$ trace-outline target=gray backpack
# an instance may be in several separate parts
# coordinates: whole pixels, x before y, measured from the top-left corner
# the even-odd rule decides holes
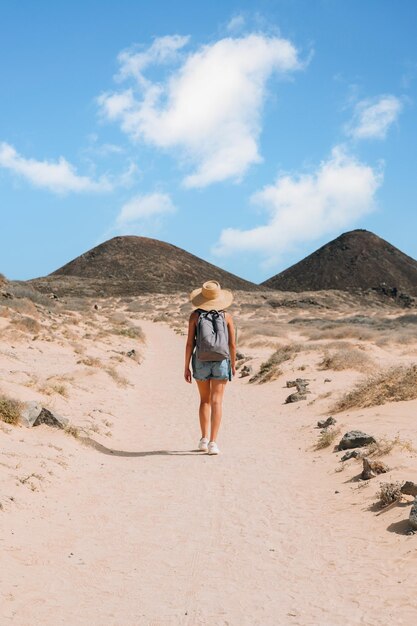
[[[196,332],[196,355],[198,360],[205,361],[220,361],[230,357],[229,346],[229,339],[227,325],[224,312],[213,310],[210,311],[198,310],[199,316]]]

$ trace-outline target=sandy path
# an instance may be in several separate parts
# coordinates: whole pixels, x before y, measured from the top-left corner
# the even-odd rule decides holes
[[[237,379],[226,390],[224,421],[219,442],[224,454],[214,458],[194,452],[198,437],[196,388],[182,382],[183,339],[165,326],[142,322],[148,343],[144,362],[138,368],[136,386],[125,390],[120,406],[111,408],[117,418],[110,448],[98,445],[96,449],[80,445],[66,483],[52,485],[42,509],[3,519],[3,540],[8,547],[3,552],[1,583],[4,598],[1,624],[94,626],[179,625],[283,625],[316,626],[405,624],[415,617],[414,592],[415,540],[391,535],[373,538],[371,516],[360,516],[342,494],[334,495],[334,481],[324,474],[320,458],[305,449],[307,440],[303,428],[315,420],[308,406],[282,406],[287,391],[278,384],[252,386]],[[393,541],[413,541],[401,558],[390,559]]]

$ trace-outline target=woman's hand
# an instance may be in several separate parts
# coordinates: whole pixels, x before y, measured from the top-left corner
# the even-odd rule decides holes
[[[234,363],[232,363],[231,366],[232,375],[235,376],[236,374],[236,367]]]
[[[192,378],[191,371],[189,367],[186,367],[184,370],[184,378],[187,383],[192,383]]]

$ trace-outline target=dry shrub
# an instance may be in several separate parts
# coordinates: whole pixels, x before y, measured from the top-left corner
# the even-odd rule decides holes
[[[13,283],[9,283],[8,288],[15,298],[22,299],[26,299],[36,304],[44,306],[48,308],[52,308],[54,306],[54,302],[49,297],[26,284],[14,282]]]
[[[77,361],[77,364],[81,364],[85,365],[89,367],[94,367],[98,368],[102,366],[102,362],[97,358],[88,356],[84,358]]]
[[[297,344],[288,344],[280,347],[270,356],[268,360],[262,363],[258,373],[251,377],[250,382],[265,383],[276,379],[283,374],[279,367],[282,363],[291,359],[300,351],[300,346]]]
[[[143,342],[145,341],[145,335],[141,327],[131,325],[133,326],[129,326],[120,328],[115,328],[111,329],[112,334],[120,335]]]
[[[331,326],[327,327],[326,326],[322,329],[313,329],[303,330],[303,333],[311,340],[316,341],[326,339],[341,339],[341,340],[349,338],[356,339],[362,341],[373,341],[377,336],[373,330],[347,325],[338,327]]]
[[[105,369],[106,373],[120,386],[122,387],[126,387],[129,383],[129,382],[126,378],[119,374],[115,368],[111,367]]]
[[[411,453],[415,451],[411,441],[409,440],[401,440],[398,434],[394,439],[380,438],[378,439],[367,448],[367,456],[384,456],[389,454],[393,449],[397,447],[402,450],[405,450]]]
[[[39,388],[40,392],[46,395],[58,394],[68,399],[68,390],[65,385],[61,383],[48,382]]]
[[[92,309],[92,304],[88,299],[76,297],[69,297],[62,302],[63,308],[69,311],[80,312],[86,312]]]
[[[318,365],[321,370],[330,370],[341,371],[347,369],[352,369],[360,371],[366,371],[370,369],[373,363],[369,356],[362,351],[352,348],[345,349],[341,349],[333,353],[326,353],[321,361]]]
[[[16,329],[26,333],[35,334],[39,333],[42,328],[38,321],[31,317],[25,316],[21,316],[14,319],[10,322]]]
[[[395,482],[388,482],[380,483],[380,489],[376,495],[381,506],[386,506],[401,498],[402,494],[401,489],[402,484],[397,481]]]
[[[75,438],[79,438],[80,433],[79,429],[76,426],[69,424],[64,428],[64,432],[69,435],[73,436]]]
[[[10,398],[4,394],[0,394],[0,420],[8,424],[17,424],[19,420],[22,406],[20,402],[16,400]]]
[[[314,449],[319,450],[330,446],[341,433],[341,429],[339,428],[334,428],[324,429],[320,434]]]
[[[392,402],[412,400],[417,398],[417,365],[409,366],[396,366],[380,372],[359,383],[354,389],[344,395],[338,400],[333,408],[333,412],[339,412],[350,409],[357,408],[363,408],[381,405],[387,402]]]

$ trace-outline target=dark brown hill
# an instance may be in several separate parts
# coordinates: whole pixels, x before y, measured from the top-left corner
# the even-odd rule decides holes
[[[77,289],[81,289],[83,295],[113,296],[118,295],[133,295],[143,293],[170,293],[178,291],[189,291],[209,279],[217,279],[223,288],[251,291],[260,289],[257,285],[240,278],[187,252],[179,247],[151,238],[135,236],[119,236],[111,239],[86,252],[44,278],[34,280],[35,285],[42,290],[53,288],[58,293],[76,293]]]
[[[280,273],[263,282],[264,287],[286,291],[293,291],[297,292],[336,289],[346,291],[363,290],[377,288],[384,285],[413,295],[417,295],[417,261],[403,253],[383,239],[366,230],[355,230],[343,234],[323,246],[301,261]]]

